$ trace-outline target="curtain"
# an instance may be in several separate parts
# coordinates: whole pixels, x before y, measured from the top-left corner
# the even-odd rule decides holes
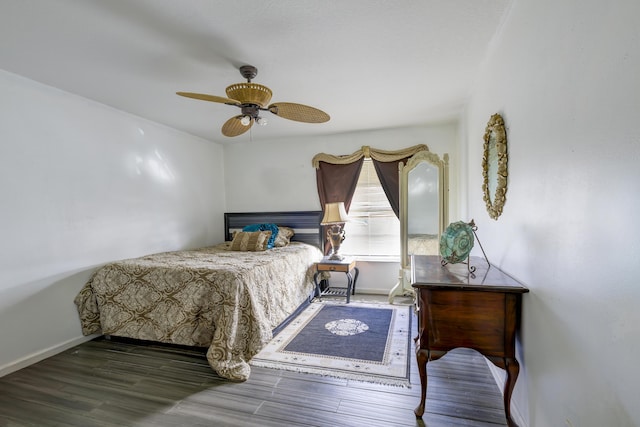
[[[348,213],[353,195],[355,191],[362,166],[364,158],[360,158],[351,163],[343,164],[334,164],[320,161],[316,170],[317,186],[323,214],[324,214],[326,204],[333,202],[344,202],[346,212]],[[331,249],[331,245],[327,238],[324,242],[324,254],[327,255]],[[326,225],[323,229],[323,237],[327,233]]]
[[[373,164],[383,189],[396,216],[399,218],[399,163],[403,162],[405,165],[410,156],[395,161],[383,162],[372,159]]]
[[[406,163],[407,159],[422,150],[428,151],[427,145],[421,144],[406,149],[395,151],[389,151],[373,149],[368,146],[364,146],[359,150],[349,155],[334,155],[323,153],[317,154],[312,160],[312,166],[316,168],[317,188],[323,213],[327,203],[343,201],[348,214],[352,198],[355,191],[364,158],[372,158],[376,172],[394,213],[399,217],[399,173],[398,164],[402,162]],[[329,242],[325,240],[325,255],[329,252],[330,246]]]
[[[351,163],[345,164],[332,164],[323,161],[319,162],[316,172],[317,184],[318,192],[323,212],[326,203],[337,202],[344,202],[345,208],[348,214],[350,206],[351,200],[355,191],[364,158],[361,158]]]

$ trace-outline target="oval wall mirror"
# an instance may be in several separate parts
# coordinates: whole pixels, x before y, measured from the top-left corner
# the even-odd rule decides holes
[[[483,173],[483,196],[489,216],[496,220],[501,214],[506,200],[507,182],[507,141],[506,132],[503,119],[499,114],[494,114],[487,124],[484,136],[484,147],[482,167]]]

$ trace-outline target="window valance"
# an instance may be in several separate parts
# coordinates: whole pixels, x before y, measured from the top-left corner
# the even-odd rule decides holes
[[[429,150],[427,144],[420,144],[400,150],[392,151],[376,149],[368,146],[363,146],[360,150],[348,155],[335,155],[324,153],[320,153],[315,155],[312,160],[312,164],[314,168],[318,169],[321,162],[332,164],[337,164],[341,165],[353,163],[363,158],[370,158],[379,162],[392,162],[404,159],[412,156],[420,151]]]

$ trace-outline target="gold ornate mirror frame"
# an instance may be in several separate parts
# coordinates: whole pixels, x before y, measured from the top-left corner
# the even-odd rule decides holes
[[[503,119],[500,114],[493,114],[487,124],[484,136],[484,145],[482,165],[483,177],[483,196],[489,216],[496,221],[501,214],[506,200],[508,170],[507,169],[508,158],[507,153],[507,137]]]

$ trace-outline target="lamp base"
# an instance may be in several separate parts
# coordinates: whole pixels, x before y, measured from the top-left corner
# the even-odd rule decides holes
[[[328,257],[329,260],[336,261],[342,261],[345,257],[342,255],[335,253],[334,253]]]
[[[338,254],[341,244],[345,240],[345,235],[344,231],[340,225],[334,223],[327,231],[327,237],[331,244],[332,250],[332,254],[329,256],[329,260],[334,260],[341,261],[344,257]]]

